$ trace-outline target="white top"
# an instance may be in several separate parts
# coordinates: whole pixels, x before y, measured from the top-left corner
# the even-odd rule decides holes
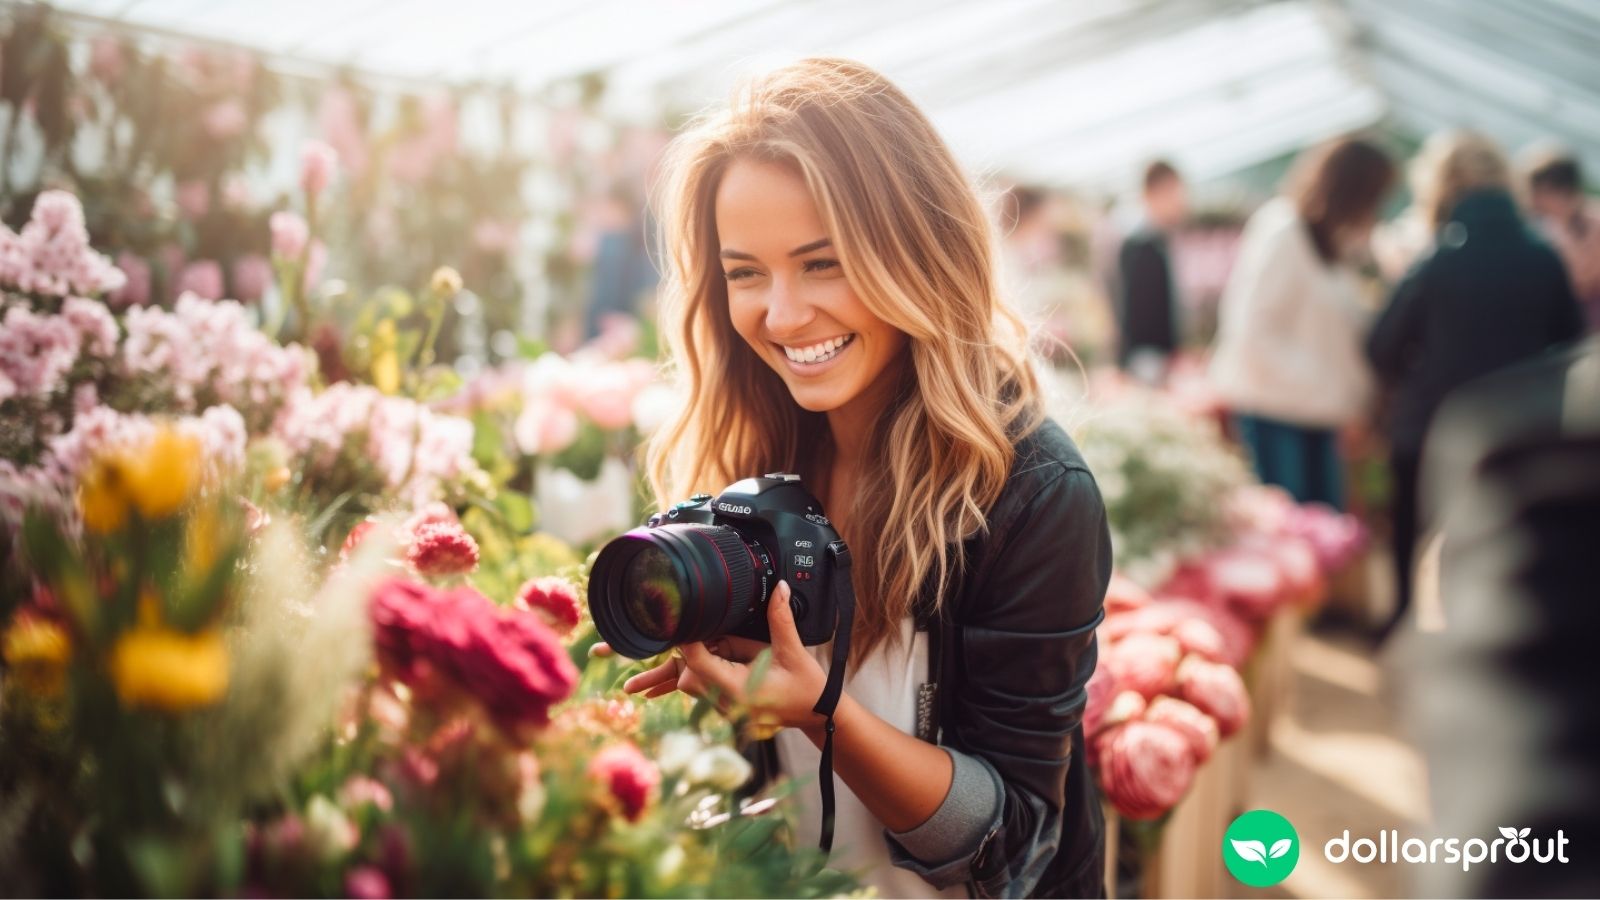
[[[915,872],[895,867],[889,857],[882,824],[835,772],[834,776],[836,807],[834,841],[828,864],[835,869],[856,873],[863,885],[875,887],[881,897],[968,897],[963,885],[939,891]],[[927,633],[916,631],[911,617],[902,621],[900,644],[891,646],[887,641],[845,676],[844,691],[863,707],[907,734],[915,734],[917,689],[926,680],[928,656]],[[820,834],[821,799],[815,782],[821,754],[817,747],[798,729],[783,729],[775,737],[781,774],[800,780],[803,786],[792,796],[796,812],[797,840],[814,842]],[[831,644],[808,648],[827,670]]]
[[[1235,411],[1316,427],[1337,427],[1364,415],[1373,392],[1372,376],[1361,345],[1370,316],[1361,305],[1359,287],[1353,274],[1344,264],[1326,265],[1317,254],[1307,229],[1291,201],[1281,197],[1264,204],[1249,221],[1242,236],[1239,253],[1219,308],[1219,328],[1209,376],[1220,397]]]

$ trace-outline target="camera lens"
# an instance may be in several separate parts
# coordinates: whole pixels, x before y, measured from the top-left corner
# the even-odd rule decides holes
[[[671,559],[657,547],[647,546],[628,563],[621,580],[623,612],[627,619],[648,639],[660,641],[670,641],[681,620],[683,608],[683,595]]]
[[[619,654],[638,659],[648,658],[673,646],[729,632],[760,606],[758,582],[755,575],[759,546],[749,545],[736,530],[726,526],[682,523],[633,530],[608,543],[597,556],[590,579],[589,604],[598,632]]]

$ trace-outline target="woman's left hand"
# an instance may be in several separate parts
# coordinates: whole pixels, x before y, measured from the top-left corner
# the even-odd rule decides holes
[[[790,606],[790,589],[786,582],[780,581],[768,605],[768,621],[771,638],[771,662],[753,695],[747,695],[747,685],[759,643],[730,637],[681,645],[681,656],[634,676],[623,685],[626,693],[646,692],[650,698],[677,690],[699,697],[711,697],[724,713],[741,706],[749,708],[753,718],[764,725],[803,728],[822,725],[823,717],[812,711],[826,683],[826,675],[820,664],[801,643]]]

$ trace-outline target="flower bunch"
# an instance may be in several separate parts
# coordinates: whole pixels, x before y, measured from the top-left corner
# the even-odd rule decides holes
[[[124,284],[124,275],[108,258],[91,249],[82,206],[77,197],[68,191],[48,190],[38,195],[29,220],[18,233],[0,223],[0,288],[44,297],[63,298],[71,296],[90,297],[117,290]]]
[[[169,392],[173,407],[184,412],[225,403],[239,410],[257,432],[270,428],[287,399],[306,389],[313,368],[309,355],[296,345],[280,346],[255,326],[244,308],[234,300],[211,301],[191,293],[180,297],[171,311],[153,307],[130,308],[125,319],[127,335],[121,352],[121,370],[126,377],[155,385],[157,390]]]
[[[470,697],[502,730],[512,734],[548,723],[550,708],[572,694],[578,674],[559,639],[533,614],[501,609],[475,590],[465,587],[444,591],[404,579],[390,579],[374,593],[371,612],[379,658],[387,675],[426,697]]]
[[[292,395],[273,431],[298,458],[305,480],[320,484],[329,497],[346,489],[396,495],[414,506],[436,499],[448,486],[474,478],[480,471],[472,456],[473,426],[469,420],[434,412],[410,398],[385,395],[374,387],[340,382],[317,394],[303,389]]]

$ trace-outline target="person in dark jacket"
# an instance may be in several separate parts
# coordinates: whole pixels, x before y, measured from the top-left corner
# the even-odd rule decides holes
[[[1400,660],[1405,715],[1428,762],[1434,824],[1441,836],[1495,838],[1502,827],[1529,828],[1539,843],[1566,838],[1566,865],[1415,866],[1417,895],[1467,897],[1575,897],[1600,895],[1600,858],[1588,851],[1600,838],[1600,706],[1593,701],[1597,673],[1594,637],[1600,630],[1594,559],[1600,532],[1600,335],[1466,384],[1443,406],[1428,439],[1424,468],[1424,503],[1442,532],[1439,583],[1444,629],[1410,635]]]
[[[1170,234],[1181,225],[1187,214],[1187,190],[1181,177],[1170,163],[1156,160],[1145,168],[1142,194],[1143,218],[1122,244],[1119,254],[1119,284],[1118,323],[1120,332],[1119,363],[1125,370],[1146,381],[1159,382],[1164,376],[1170,356],[1179,348],[1180,340],[1175,279],[1169,243]]]
[[[1440,403],[1460,384],[1582,335],[1583,321],[1560,258],[1522,220],[1510,193],[1510,168],[1501,151],[1488,139],[1466,132],[1440,134],[1428,142],[1418,160],[1418,194],[1438,230],[1435,245],[1400,282],[1368,337],[1367,354],[1379,376],[1394,389],[1389,431],[1393,480],[1392,519],[1397,608],[1389,627],[1391,631],[1408,609],[1412,593],[1412,565],[1420,523],[1417,502],[1418,472],[1425,434]]]
[[[1066,433],[1046,417],[1022,322],[999,294],[988,213],[949,150],[914,103],[878,73],[845,59],[806,59],[755,81],[728,109],[710,112],[675,140],[662,164],[663,326],[686,402],[654,435],[648,450],[653,492],[662,505],[763,472],[797,472],[848,545],[856,611],[842,676],[828,646],[803,646],[789,605],[807,586],[778,584],[767,608],[771,652],[759,685],[751,686],[753,661],[767,645],[729,636],[682,644],[678,656],[627,679],[625,690],[654,697],[673,691],[715,697],[725,712],[749,711],[749,749],[771,773],[810,783],[830,758],[835,808],[829,864],[858,874],[882,896],[1076,896],[1102,893],[1104,832],[1096,786],[1082,759],[1082,720],[1112,556],[1105,508],[1094,480]],[[825,832],[816,785],[791,796],[806,838]],[[831,718],[815,711],[830,672],[842,678],[843,694]]]

